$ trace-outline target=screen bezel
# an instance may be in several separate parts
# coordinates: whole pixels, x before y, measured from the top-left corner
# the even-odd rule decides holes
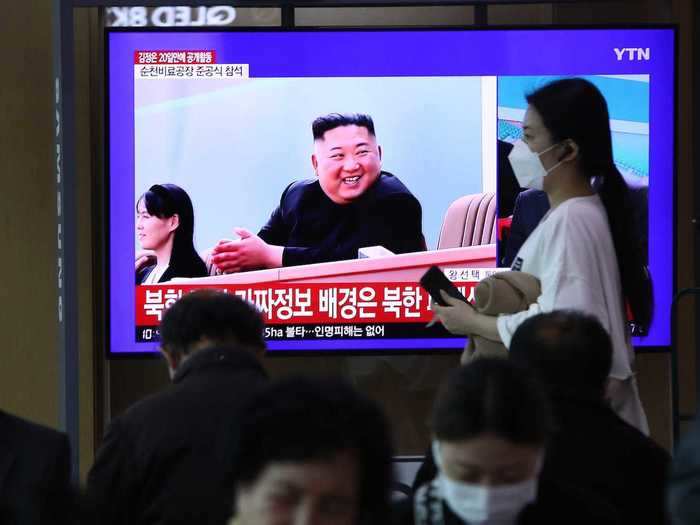
[[[132,352],[113,352],[111,346],[111,238],[110,152],[109,48],[110,35],[114,33],[243,33],[247,32],[270,33],[331,32],[404,32],[409,31],[442,32],[550,31],[607,30],[671,30],[673,35],[673,85],[674,107],[672,127],[672,182],[671,187],[672,201],[672,241],[673,247],[671,256],[672,278],[672,297],[677,288],[677,161],[678,143],[677,139],[678,109],[678,26],[674,24],[605,24],[601,25],[555,25],[543,27],[535,25],[491,26],[484,27],[472,26],[374,26],[370,27],[356,26],[300,26],[292,27],[248,26],[234,27],[126,27],[104,28],[104,99],[103,116],[104,156],[103,211],[102,216],[104,241],[103,308],[104,315],[101,321],[104,331],[104,340],[107,351],[106,356],[110,359],[151,359],[160,357],[159,353],[151,350]],[[425,350],[407,349],[376,350],[339,349],[301,350],[273,350],[268,352],[268,356],[281,357],[338,355],[343,356],[412,355],[447,354],[461,353],[462,348],[433,348]],[[669,332],[669,345],[659,346],[635,346],[635,351],[641,353],[661,353],[671,351],[671,336]]]

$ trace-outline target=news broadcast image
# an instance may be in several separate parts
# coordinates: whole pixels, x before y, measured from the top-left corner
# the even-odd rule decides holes
[[[557,56],[531,58],[531,63],[514,65],[515,31],[503,31],[113,32],[109,34],[110,298],[111,354],[156,352],[159,322],[167,308],[182,295],[201,288],[217,288],[255,303],[266,319],[266,338],[271,352],[338,352],[459,350],[466,339],[449,334],[440,324],[425,328],[432,317],[429,294],[417,283],[429,266],[437,265],[469,300],[478,281],[507,268],[504,263],[512,198],[501,191],[511,174],[504,151],[521,136],[527,94],[555,78],[581,76],[596,84],[608,101],[615,162],[634,193],[641,238],[655,283],[657,305],[669,301],[672,250],[664,256],[665,207],[672,206],[672,172],[672,116],[663,116],[654,103],[673,87],[672,70],[653,59],[673,45],[666,33],[638,30],[533,32],[533,38],[590,39],[592,55],[617,35],[630,34],[657,47],[646,64],[619,62],[613,52],[598,62],[580,54],[569,63]],[[422,219],[417,231],[391,203],[377,210],[360,207],[348,231],[368,231],[377,242],[344,259],[299,259],[277,266],[261,263],[223,271],[213,261],[221,243],[236,243],[258,234],[299,187],[301,207],[313,192],[328,191],[318,183],[318,150],[311,130],[314,119],[334,114],[371,116],[376,144],[349,156],[376,154],[379,176],[362,196],[388,190],[419,204]],[[201,273],[177,275],[152,257],[157,241],[187,224],[160,219],[147,224],[144,195],[153,191],[160,204],[174,199],[169,185],[182,189],[193,205],[193,246],[206,267]],[[667,328],[654,325],[634,339],[636,345],[661,345],[668,337]],[[442,52],[450,46],[482,52],[449,57]],[[384,227],[395,234],[373,237]],[[420,238],[401,245],[403,237]]]

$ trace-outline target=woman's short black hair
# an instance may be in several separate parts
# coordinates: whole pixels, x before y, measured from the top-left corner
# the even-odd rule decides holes
[[[282,380],[270,386],[250,400],[241,417],[233,461],[233,482],[236,487],[253,485],[268,464],[279,462],[301,462],[331,459],[338,453],[349,451],[356,455],[359,464],[360,524],[383,524],[388,522],[389,496],[392,473],[392,450],[388,425],[383,413],[376,404],[340,380],[301,378],[297,377]]]
[[[433,431],[438,440],[449,441],[467,440],[488,433],[517,444],[541,446],[545,444],[552,427],[551,411],[546,392],[530,370],[503,359],[481,358],[453,371],[438,393],[433,411],[432,420]]]

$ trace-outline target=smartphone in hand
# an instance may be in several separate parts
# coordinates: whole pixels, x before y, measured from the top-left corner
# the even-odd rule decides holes
[[[469,301],[461,294],[457,288],[444,274],[437,266],[431,266],[420,279],[420,284],[430,295],[435,302],[442,306],[449,306],[442,297],[439,291],[443,290],[451,297],[458,299],[470,305]]]

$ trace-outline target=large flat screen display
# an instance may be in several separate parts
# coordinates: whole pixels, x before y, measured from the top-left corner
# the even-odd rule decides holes
[[[429,298],[417,283],[425,269],[436,264],[469,297],[478,281],[506,264],[508,222],[517,193],[506,157],[511,144],[521,138],[527,93],[556,78],[582,76],[597,85],[608,102],[615,162],[634,192],[645,256],[654,285],[655,315],[652,325],[636,331],[636,347],[662,347],[670,345],[669,313],[674,283],[674,162],[675,32],[670,28],[642,29],[355,30],[111,31],[107,34],[108,125],[109,351],[111,355],[156,352],[162,313],[181,295],[202,287],[216,287],[254,302],[267,319],[266,337],[271,352],[423,352],[463,348],[465,340],[447,333],[440,325],[425,328],[431,317]],[[361,125],[332,127],[339,114],[360,119]]]

